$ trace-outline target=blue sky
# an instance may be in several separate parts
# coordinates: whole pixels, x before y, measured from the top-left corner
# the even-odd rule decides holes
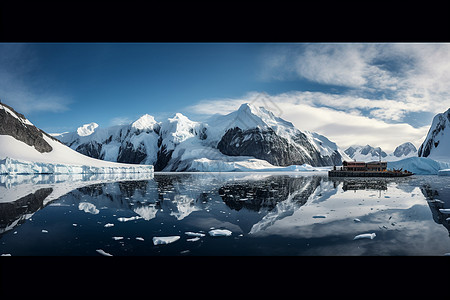
[[[26,115],[36,126],[50,133],[73,131],[83,124],[95,122],[102,126],[129,123],[146,113],[154,116],[159,122],[179,111],[197,122],[214,113],[227,113],[238,108],[241,103],[248,102],[263,105],[281,117],[292,122],[301,130],[310,130],[323,134],[344,148],[354,144],[380,146],[389,151],[402,142],[410,141],[419,147],[435,114],[446,111],[450,106],[450,44],[416,44],[326,43],[322,44],[256,43],[61,43],[24,44],[6,43],[0,45],[0,99]]]

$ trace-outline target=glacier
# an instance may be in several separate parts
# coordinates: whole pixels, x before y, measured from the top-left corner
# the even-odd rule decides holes
[[[394,169],[392,168],[398,169],[402,168],[403,170],[407,170],[412,172],[417,175],[444,175],[443,173],[441,174],[440,173],[441,170],[450,169],[450,163],[448,162],[434,160],[430,158],[422,157],[410,157],[405,159],[397,161],[387,162],[387,169]]]

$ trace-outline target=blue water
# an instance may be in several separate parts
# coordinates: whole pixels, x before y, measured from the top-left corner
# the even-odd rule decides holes
[[[107,255],[118,256],[196,256],[260,255],[271,256],[300,255],[316,256],[365,255],[435,255],[440,256],[450,254],[449,215],[439,209],[450,208],[450,177],[430,176],[415,176],[404,178],[363,178],[330,179],[325,173],[312,172],[308,173],[221,173],[157,174],[152,178],[71,178],[46,175],[32,176],[0,177],[0,254],[16,256],[78,256],[82,255],[93,256]],[[153,237],[179,236],[178,240],[168,244],[154,245]],[[209,236],[209,230],[226,229],[232,232],[229,236]],[[356,235],[375,232],[375,238],[353,240]],[[185,233],[192,232],[204,235],[196,238]]]

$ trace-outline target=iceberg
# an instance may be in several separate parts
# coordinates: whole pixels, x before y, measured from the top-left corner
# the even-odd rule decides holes
[[[450,176],[450,169],[441,169],[443,170],[439,170],[438,173],[439,176]]]
[[[403,170],[407,170],[416,174],[421,175],[438,175],[442,169],[443,170],[450,169],[450,163],[441,161],[434,160],[430,158],[424,157],[412,157],[401,160],[387,163],[387,169],[394,169],[392,168],[398,169],[402,168]],[[446,173],[444,172],[441,174],[443,175]]]
[[[353,240],[364,239],[373,239],[377,236],[376,235],[375,233],[367,233],[363,234],[360,234],[356,236],[355,236]]]
[[[229,236],[233,233],[229,230],[225,229],[213,229],[208,232],[210,236]]]
[[[172,243],[180,239],[180,236],[167,236],[165,237],[153,237],[153,239],[152,240],[154,245],[167,244]]]

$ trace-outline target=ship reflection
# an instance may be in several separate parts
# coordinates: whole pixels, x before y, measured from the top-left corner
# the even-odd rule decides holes
[[[388,179],[376,178],[350,178],[352,179],[346,178],[331,178],[332,181],[335,188],[342,184],[342,189],[345,191],[367,190],[371,190],[386,191],[389,182],[392,182]]]

